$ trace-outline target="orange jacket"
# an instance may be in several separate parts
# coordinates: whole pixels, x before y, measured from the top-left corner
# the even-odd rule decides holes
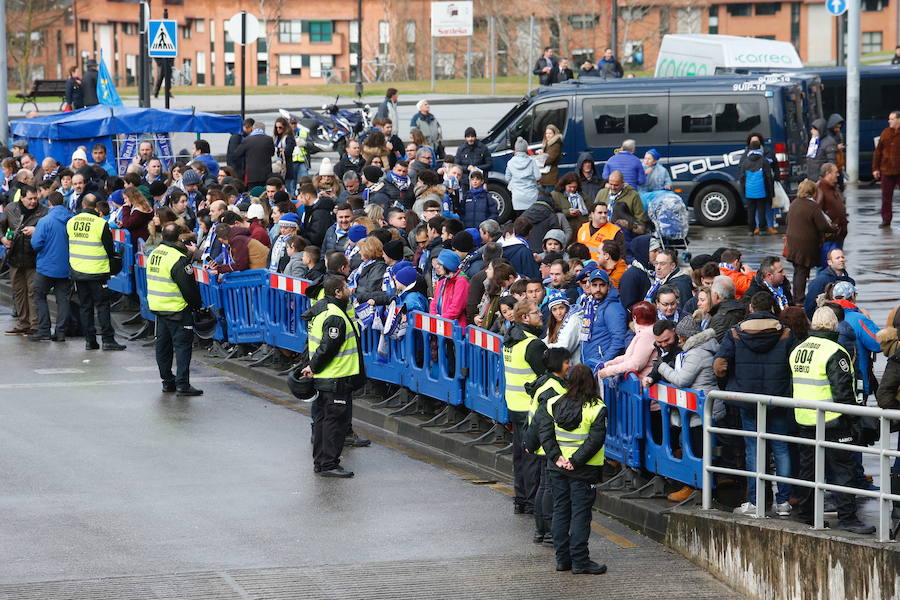
[[[720,273],[731,278],[734,282],[736,294],[736,299],[740,299],[746,292],[749,288],[755,275],[755,271],[748,274],[730,269],[720,267]]]
[[[624,260],[620,259],[611,270],[604,269],[608,274],[610,278],[611,283],[618,289],[620,280],[623,275],[628,267]]]

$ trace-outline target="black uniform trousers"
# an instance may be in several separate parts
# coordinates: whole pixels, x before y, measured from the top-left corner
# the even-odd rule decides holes
[[[528,510],[533,510],[535,497],[540,481],[540,475],[541,461],[547,459],[524,451],[524,437],[527,427],[528,413],[523,411],[508,411],[509,419],[513,429],[513,440],[512,457],[514,476],[514,503]]]
[[[825,465],[830,484],[852,487],[856,463],[856,452],[825,448]],[[798,459],[797,476],[800,480],[815,481],[815,450],[813,446],[797,444]],[[814,512],[814,488],[795,486],[794,495],[798,498],[797,519],[812,525]],[[837,510],[838,520],[842,523],[852,522],[857,519],[855,496],[848,494],[833,492],[832,496]],[[825,440],[845,442],[851,435],[848,429],[841,427],[826,430]],[[815,427],[799,426],[799,436],[810,439],[815,439]]]
[[[557,563],[576,567],[586,567],[590,561],[588,543],[591,531],[592,507],[596,497],[596,491],[590,482],[569,477],[553,467],[548,472],[552,488],[554,505],[551,530],[552,530]]]
[[[109,292],[107,285],[107,280],[77,280],[76,285],[80,307],[80,312],[85,342],[96,342],[95,312],[100,328],[100,332],[103,342],[115,342],[115,333],[111,322]]]
[[[318,415],[313,424],[313,448],[314,470],[317,472],[333,470],[339,467],[341,454],[343,449],[347,430],[346,420],[351,400],[351,391],[348,386],[345,390],[339,385],[337,391],[319,391],[318,396],[314,403],[314,410]]]
[[[162,383],[168,385],[174,383],[177,389],[187,389],[190,384],[190,364],[192,355],[193,333],[193,316],[190,311],[186,310],[170,316],[157,315],[156,324],[156,359]],[[174,376],[172,372],[173,356],[175,361],[176,372]]]

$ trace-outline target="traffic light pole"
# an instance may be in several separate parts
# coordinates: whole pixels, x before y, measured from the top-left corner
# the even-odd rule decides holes
[[[848,0],[848,23],[847,40],[848,44],[847,59],[847,92],[846,123],[847,127],[845,140],[846,148],[846,163],[847,179],[849,183],[858,183],[859,177],[859,145],[860,89],[859,84],[860,48],[860,0]]]

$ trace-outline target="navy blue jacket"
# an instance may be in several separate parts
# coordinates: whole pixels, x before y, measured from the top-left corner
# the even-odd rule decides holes
[[[534,259],[533,252],[527,244],[523,243],[503,245],[502,257],[508,260],[519,276],[534,279],[540,279],[540,270],[538,264]]]
[[[37,253],[36,268],[37,272],[47,277],[58,278],[68,278],[70,274],[69,264],[68,237],[66,229],[66,222],[74,215],[64,206],[52,206],[46,216],[37,221],[31,240],[31,246]]]
[[[772,313],[759,312],[749,314],[746,319],[726,332],[714,360],[714,370],[717,377],[725,380],[724,390],[789,397],[792,390],[792,378],[789,360],[790,353],[796,344],[796,340],[791,330],[783,326]]]
[[[486,186],[482,185],[479,189],[470,188],[461,204],[460,209],[462,220],[466,228],[478,228],[480,224],[486,220],[491,219],[498,221],[498,208],[496,202],[487,192]]]
[[[631,243],[631,249],[635,259],[619,280],[618,294],[623,307],[629,308],[635,303],[642,300],[651,288],[654,269],[649,260],[649,245],[651,237],[648,233],[634,238]]]
[[[840,281],[847,281],[855,285],[855,280],[851,277],[845,271],[844,275],[839,275],[830,267],[820,270],[815,279],[810,282],[808,286],[804,304],[804,309],[810,320],[817,307],[816,302],[818,295],[824,292],[826,287],[830,283],[836,283]]]

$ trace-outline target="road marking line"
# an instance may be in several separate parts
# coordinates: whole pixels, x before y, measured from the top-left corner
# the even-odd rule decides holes
[[[492,484],[487,486],[491,488],[498,491],[508,496],[513,497],[515,494],[512,488],[507,485],[497,483],[499,484]]]
[[[49,368],[47,369],[33,369],[34,373],[41,375],[48,375],[71,374],[78,374],[85,373],[85,371],[81,369],[73,368]]]
[[[125,385],[142,384],[160,384],[158,377],[153,379],[106,380],[76,381],[40,382],[24,383],[12,383],[0,384],[0,390],[11,389],[57,388],[66,387],[84,387]],[[225,382],[232,381],[232,378],[225,376],[213,376],[211,377],[198,377],[192,378],[192,381],[199,382]]]
[[[625,549],[638,547],[637,545],[623,536],[592,520],[591,525],[592,530],[618,546]]]

